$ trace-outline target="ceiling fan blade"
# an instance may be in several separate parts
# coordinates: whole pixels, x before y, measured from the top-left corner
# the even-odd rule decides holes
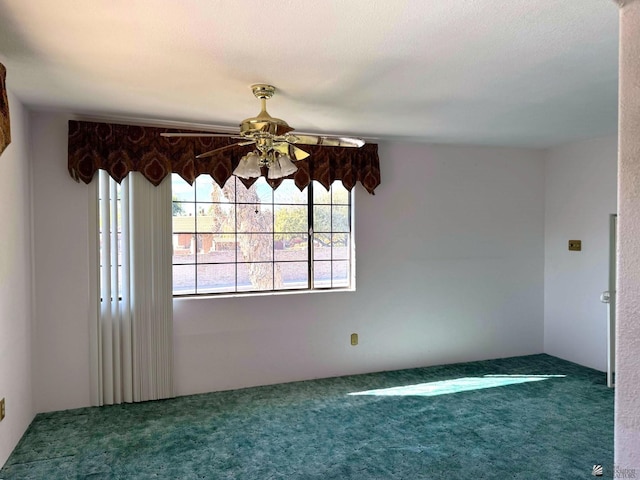
[[[199,159],[200,159],[212,156],[222,151],[239,146],[245,146],[250,145],[255,143],[255,141],[251,140],[250,141],[240,142],[235,144],[229,145],[212,150],[198,155],[194,158]]]
[[[164,132],[159,134],[164,137],[223,137],[239,139],[243,139],[246,138],[236,134],[210,133],[188,133],[168,132]]]
[[[302,160],[310,156],[308,153],[294,145],[287,142],[279,142],[274,144],[272,148],[282,154],[288,155],[293,161],[297,161]]]
[[[322,136],[306,134],[289,133],[284,135],[284,139],[291,144],[310,145],[332,146],[343,147],[350,147],[357,148],[362,147],[366,142],[360,138],[339,136]]]

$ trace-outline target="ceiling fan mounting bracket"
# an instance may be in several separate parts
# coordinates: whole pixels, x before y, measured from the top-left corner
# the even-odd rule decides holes
[[[255,97],[259,99],[270,99],[275,93],[276,89],[274,86],[266,84],[253,84],[251,88]]]

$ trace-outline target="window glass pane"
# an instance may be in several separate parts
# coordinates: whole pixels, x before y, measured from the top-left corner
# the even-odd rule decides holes
[[[172,213],[175,221],[176,218],[193,217],[195,216],[195,207],[194,203],[190,202],[174,201],[172,205]]]
[[[195,272],[196,268],[195,265],[173,265],[173,291],[174,295],[195,294]]]
[[[335,204],[332,208],[332,232],[349,232],[349,206],[335,206]]]
[[[123,298],[122,297],[122,267],[119,265],[117,269],[117,294],[119,299]]]
[[[286,206],[275,206],[275,226],[274,231],[280,233],[304,233],[308,232],[308,210],[307,205],[288,205]]]
[[[296,262],[276,263],[276,273],[276,280],[275,289],[299,289],[308,287],[308,262]]]
[[[319,234],[314,234],[314,260],[330,260],[331,258],[332,246],[330,233],[321,233]]]
[[[116,224],[117,232],[121,232],[122,230],[122,217],[121,198],[120,200],[121,191],[119,187],[118,189],[118,198],[116,201]]]
[[[232,233],[228,234],[214,234],[212,240],[212,249],[210,253],[213,262],[234,262],[236,258],[236,254],[237,244],[236,235]]]
[[[203,233],[209,233],[213,231],[213,223],[212,221],[213,217],[209,214],[207,214],[210,204],[206,204],[198,203],[196,207],[198,214],[196,218],[196,232]]]
[[[236,177],[232,175],[227,181],[221,189],[216,183],[212,183],[212,201],[217,202],[226,203],[230,203],[234,204],[236,201],[236,189],[239,188],[246,190],[246,188],[242,184],[238,182]]]
[[[266,208],[266,206],[258,204],[239,204],[237,207],[237,231],[245,233],[256,232],[273,232],[273,215],[270,209]]]
[[[332,264],[332,287],[349,287],[349,261],[333,261]]]
[[[314,232],[331,232],[331,205],[316,205],[314,208]]]
[[[193,187],[190,185],[177,174],[173,173],[171,177],[172,185],[172,197],[174,201],[179,200],[194,201],[194,194]]]
[[[173,233],[191,233],[195,232],[196,225],[195,222],[195,217],[193,216],[175,215],[175,209],[174,207],[174,216],[172,217],[173,225]],[[193,204],[188,204],[189,208],[193,209]],[[175,208],[176,203],[174,203]]]
[[[209,255],[213,248],[213,234],[206,233],[208,234],[195,234],[197,250],[198,258],[198,263],[206,263]]]
[[[173,263],[176,264],[195,263],[195,238],[194,234],[186,233],[174,233],[173,238]]]
[[[314,288],[327,288],[331,287],[331,261],[315,261],[314,264]]]
[[[250,289],[251,283],[249,268],[249,264],[245,263],[237,263],[237,285],[238,289],[242,289],[242,291],[246,291]]]
[[[237,234],[237,242],[238,260],[246,262],[269,262],[273,260],[273,234]]]
[[[350,235],[346,233],[341,233],[335,234],[335,232],[332,236],[332,250],[331,254],[333,260],[348,260],[350,257],[350,252],[349,245]]]
[[[275,260],[278,261],[287,261],[302,260],[307,261],[308,257],[308,238],[307,234],[302,235],[282,234],[275,234],[274,250]]]
[[[335,181],[331,187],[332,202],[335,206],[335,204],[349,205],[350,201],[350,193],[343,185],[341,181]]]
[[[213,187],[214,181],[210,175],[199,175],[194,183],[195,191],[195,201],[200,202],[208,202],[213,201],[212,197]],[[220,191],[219,190],[216,184],[216,190]]]
[[[241,203],[266,203],[271,204],[273,201],[273,189],[267,182],[265,178],[261,176],[258,180],[247,189],[244,185],[237,181],[236,196],[236,202]]]
[[[122,265],[122,247],[123,249],[122,242],[122,235],[119,231],[117,234],[117,263],[118,265]]]
[[[198,231],[205,232],[222,232],[233,233],[235,230],[235,205],[226,203],[213,203],[203,204],[199,204],[199,207],[203,213],[202,218],[202,222],[198,224]]]
[[[235,218],[234,206],[231,204],[222,204],[198,203],[196,208],[198,212],[196,230],[198,232],[206,233],[215,232],[234,232]]]
[[[99,247],[99,258],[100,268],[101,268],[106,265],[107,265],[105,257],[106,252],[105,249],[103,245],[102,237],[100,234]]]
[[[313,201],[315,205],[320,204],[331,204],[331,193],[325,189],[325,187],[318,182],[314,181],[313,186]]]
[[[308,195],[306,186],[301,192],[298,188],[293,180],[288,179],[283,181],[279,187],[273,192],[273,202],[277,204],[304,204],[306,207],[308,200]]]
[[[236,267],[234,263],[229,264],[212,264],[198,265],[197,268],[198,293],[227,293],[235,291]]]
[[[238,291],[266,291],[273,290],[273,263],[238,263]]]

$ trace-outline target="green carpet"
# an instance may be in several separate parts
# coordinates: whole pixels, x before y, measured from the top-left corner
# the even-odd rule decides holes
[[[183,397],[168,400],[97,408],[87,408],[38,414],[0,473],[0,480],[59,479],[244,479],[248,480],[293,479],[305,480],[356,479],[412,480],[423,479],[590,479],[593,464],[603,464],[605,478],[612,478],[613,456],[613,391],[606,387],[604,374],[544,354],[513,358],[317,380]]]

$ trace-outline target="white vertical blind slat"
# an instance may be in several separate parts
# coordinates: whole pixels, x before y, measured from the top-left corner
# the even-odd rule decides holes
[[[132,372],[133,368],[132,351],[132,337],[131,332],[132,328],[131,315],[131,280],[130,271],[131,267],[130,228],[123,228],[121,233],[122,291],[121,313],[122,341],[121,355],[122,365],[122,401],[127,402],[133,402]],[[131,185],[128,177],[123,182],[124,188],[122,188],[121,223],[126,226],[130,225],[130,195]]]
[[[100,242],[99,213],[99,180],[89,185],[89,209],[88,213],[89,223],[89,291],[95,293],[90,296],[89,323],[90,353],[90,397],[92,405],[99,405],[102,397],[101,346],[101,340],[99,320],[100,316],[100,266],[100,251],[99,246]]]
[[[109,262],[111,273],[110,300],[111,298],[111,321],[109,326],[111,331],[112,364],[111,367],[113,379],[113,403],[122,403],[120,387],[121,382],[120,343],[120,296],[119,287],[120,279],[119,258],[120,244],[118,231],[120,227],[121,219],[119,218],[118,197],[118,190],[115,182],[110,182],[109,196],[110,232],[109,243],[110,241],[110,255]]]
[[[106,403],[113,403],[113,381],[112,356],[113,352],[112,343],[112,312],[111,269],[109,265],[111,257],[111,235],[110,194],[109,177],[102,173],[100,177],[101,187],[101,243],[102,247],[101,262],[100,293],[101,297],[100,336],[102,351],[101,365],[102,373],[102,401]]]

